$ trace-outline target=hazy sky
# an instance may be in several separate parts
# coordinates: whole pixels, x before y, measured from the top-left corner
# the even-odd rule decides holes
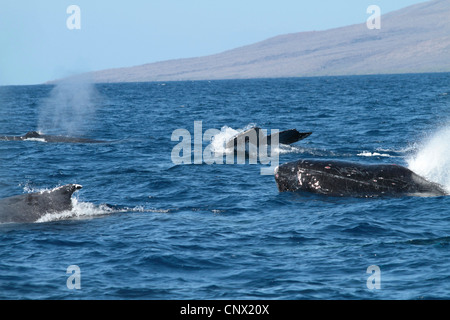
[[[382,14],[424,1],[420,0],[318,0],[314,1],[290,0],[132,0],[125,1],[97,0],[2,0],[0,4],[0,85],[17,84],[36,84],[78,73],[116,67],[124,67],[177,58],[201,56],[217,53],[286,33],[326,29],[365,22],[369,16],[366,12],[368,6],[375,4],[381,8]],[[81,10],[81,29],[68,30],[66,23],[70,15],[66,11],[70,5],[77,5]]]

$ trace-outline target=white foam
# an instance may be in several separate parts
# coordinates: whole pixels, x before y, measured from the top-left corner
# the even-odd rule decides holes
[[[53,192],[54,191],[60,188],[64,187],[64,185],[60,185],[53,188],[36,188],[29,185],[29,182],[27,182],[23,187],[24,193],[40,193],[40,194]],[[76,186],[78,186],[78,188],[82,188],[82,186],[77,184],[73,184]],[[21,185],[22,184],[18,185],[21,186]]]
[[[33,141],[42,142],[46,143],[47,141],[43,138],[27,138],[23,140],[26,141]]]
[[[235,136],[240,133],[246,131],[244,130],[236,130],[231,128],[227,126],[225,126],[221,128],[221,132],[218,134],[212,137],[211,141],[211,145],[213,149],[213,151],[217,153],[221,153],[225,154],[230,152],[234,152],[234,150],[230,150],[226,148],[226,143],[232,139]]]
[[[23,184],[23,189],[24,193],[41,193],[41,194],[45,192],[50,192],[62,186],[58,186],[54,188],[38,188],[30,186],[29,182],[27,182],[24,186]],[[22,186],[22,184],[19,184],[19,186]]]
[[[412,152],[416,150],[417,150],[417,144],[415,143],[399,149],[389,148],[376,148],[376,151],[383,152],[399,153],[403,154]]]
[[[407,159],[409,169],[431,181],[441,184],[445,188],[450,192],[450,125],[449,125],[439,130],[433,135],[426,139],[419,145],[416,153]]]
[[[96,205],[92,203],[86,202],[79,202],[77,198],[72,198],[72,210],[67,210],[62,212],[54,213],[47,213],[40,217],[36,222],[39,223],[71,219],[85,219],[92,218],[98,216],[107,215],[115,212],[115,210],[105,205]]]
[[[300,149],[296,147],[288,145],[279,144],[279,145],[280,146],[271,148],[271,154],[273,151],[273,154],[280,154],[297,153],[303,153],[303,149]]]
[[[365,157],[394,157],[389,154],[385,153],[373,152],[365,151],[363,152],[358,154],[358,156]]]

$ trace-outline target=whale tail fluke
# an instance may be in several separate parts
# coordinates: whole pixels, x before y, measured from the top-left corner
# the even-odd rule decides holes
[[[273,138],[277,136],[279,144],[289,145],[304,139],[310,136],[313,132],[299,132],[296,128],[287,130],[271,134],[266,136],[265,140],[268,146],[272,145]],[[236,149],[239,143],[248,143],[248,141],[252,141],[257,146],[261,145],[259,140],[261,128],[257,127],[254,127],[250,129],[240,133],[235,136],[227,142],[226,147],[229,148],[234,148]]]
[[[271,140],[273,136],[277,134],[278,135],[279,143],[282,144],[289,145],[297,142],[307,138],[308,137],[313,133],[311,132],[306,132],[304,133],[300,132],[296,129],[292,129],[288,130],[282,131],[281,132],[274,134],[269,135],[268,138],[268,144],[271,144]]]

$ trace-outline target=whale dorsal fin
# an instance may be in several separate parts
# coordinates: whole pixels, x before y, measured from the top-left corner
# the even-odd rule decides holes
[[[36,131],[31,131],[27,133],[26,133],[24,137],[25,138],[39,138],[41,135]]]

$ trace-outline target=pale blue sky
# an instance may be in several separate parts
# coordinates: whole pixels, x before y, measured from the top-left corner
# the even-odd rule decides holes
[[[380,6],[382,14],[424,1],[420,0],[318,0],[314,1],[290,0],[133,0],[126,1],[96,0],[3,0],[0,4],[0,85],[19,84],[36,84],[78,73],[109,68],[130,66],[171,59],[201,56],[217,53],[286,33],[326,29],[365,22],[369,16],[366,12],[368,6],[374,4]],[[67,7],[74,4],[81,8],[81,30],[69,30],[65,24],[69,16],[66,12]]]

